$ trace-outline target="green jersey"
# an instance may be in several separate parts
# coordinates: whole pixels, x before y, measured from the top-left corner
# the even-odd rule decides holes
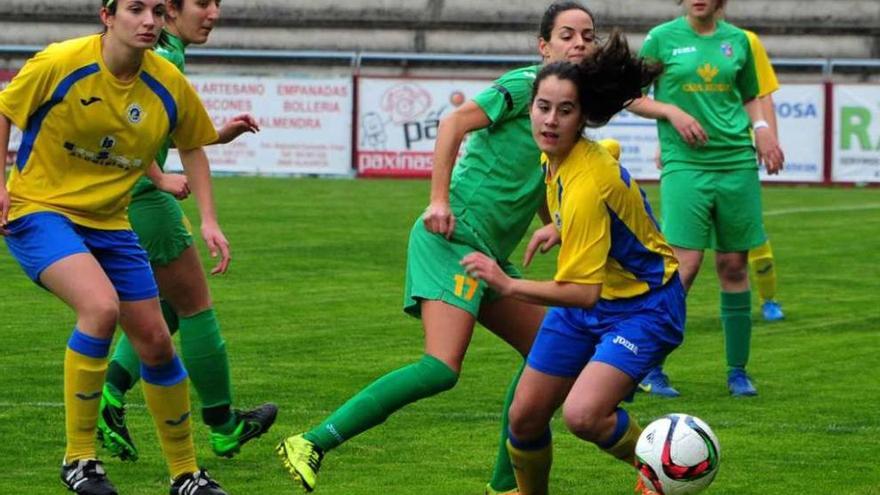
[[[672,124],[665,120],[659,121],[658,128],[664,173],[685,169],[714,170],[757,168],[757,161],[751,133],[751,121],[743,105],[757,96],[759,89],[752,50],[745,31],[720,20],[714,33],[705,36],[696,34],[684,16],[656,27],[650,30],[639,55],[664,63],[665,70],[654,86],[654,98],[658,101],[674,104],[695,118],[707,133],[709,141],[702,147],[692,148],[682,140]]]
[[[532,66],[507,72],[491,86],[474,97],[473,101],[483,110],[491,121],[490,126],[470,134],[463,154],[454,168],[450,189],[451,207],[458,220],[463,222],[481,238],[492,252],[488,253],[501,260],[508,258],[525,233],[542,200],[544,189],[542,170],[540,166],[540,153],[532,137],[529,113],[533,85],[540,66]]]
[[[163,31],[161,40],[154,51],[167,60],[171,62],[182,72],[184,72],[185,64],[185,45],[181,39],[173,35],[167,31]],[[164,170],[164,166],[167,159],[168,152],[172,144],[170,136],[156,154],[155,159],[160,168]],[[153,183],[146,177],[142,177],[136,185],[133,191],[133,195],[137,195],[141,193],[155,189]]]

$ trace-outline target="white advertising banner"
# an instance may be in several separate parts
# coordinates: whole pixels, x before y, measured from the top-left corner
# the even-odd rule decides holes
[[[783,182],[822,182],[824,178],[824,158],[825,94],[823,85],[807,85],[785,84],[773,96],[776,112],[780,144],[785,156],[784,169],[778,175],[768,176],[762,167],[760,174],[762,181]]]
[[[490,85],[492,81],[482,80],[421,79],[381,78],[363,77],[358,80],[358,100],[356,158],[358,175],[368,177],[429,177],[432,169],[434,144],[437,136],[439,119]]]
[[[824,89],[822,85],[786,85],[774,94],[781,145],[786,155],[785,169],[779,175],[769,176],[762,169],[760,173],[762,181],[785,182],[822,182],[824,167]],[[612,138],[621,143],[621,162],[630,172],[632,176],[640,180],[657,180],[661,175],[655,164],[658,141],[655,122],[624,111],[603,128],[587,131],[587,135],[595,139]]]
[[[319,78],[301,77],[280,78],[276,77],[197,76],[188,77],[202,100],[216,127],[220,127],[236,115],[249,112],[256,118],[261,129],[260,133],[243,135],[231,143],[206,147],[213,171],[239,173],[351,175],[353,91],[350,77]],[[169,153],[167,166],[171,170],[180,170],[181,166],[177,152]]]
[[[832,182],[880,182],[880,85],[836,85],[834,89],[834,106]]]

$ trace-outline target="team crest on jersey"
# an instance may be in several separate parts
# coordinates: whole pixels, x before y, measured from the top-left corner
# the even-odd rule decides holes
[[[732,45],[728,42],[722,42],[720,46],[721,50],[721,51],[725,56],[729,58],[733,56],[733,49]]]
[[[140,123],[143,117],[143,110],[140,105],[135,103],[129,106],[126,111],[129,122],[133,124],[137,124]]]

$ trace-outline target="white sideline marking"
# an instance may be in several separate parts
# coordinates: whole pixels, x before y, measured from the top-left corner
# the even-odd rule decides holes
[[[780,216],[792,214],[806,213],[829,212],[859,211],[864,210],[880,209],[880,203],[869,203],[871,204],[842,206],[815,207],[790,208],[786,209],[772,210],[764,212],[764,216]]]

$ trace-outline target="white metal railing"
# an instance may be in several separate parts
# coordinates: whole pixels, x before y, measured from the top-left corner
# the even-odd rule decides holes
[[[197,59],[230,59],[240,61],[267,60],[296,61],[329,61],[349,65],[356,72],[366,63],[394,62],[399,63],[460,63],[478,65],[495,65],[536,63],[540,59],[534,55],[472,54],[450,53],[378,52],[316,50],[312,51],[298,50],[225,49],[207,48],[192,48],[187,51],[188,58]],[[771,63],[778,68],[801,68],[814,69],[822,73],[823,77],[830,78],[838,68],[863,69],[880,72],[880,59],[794,58],[774,58]],[[36,45],[16,45],[0,44],[0,56],[31,56],[45,47]]]

